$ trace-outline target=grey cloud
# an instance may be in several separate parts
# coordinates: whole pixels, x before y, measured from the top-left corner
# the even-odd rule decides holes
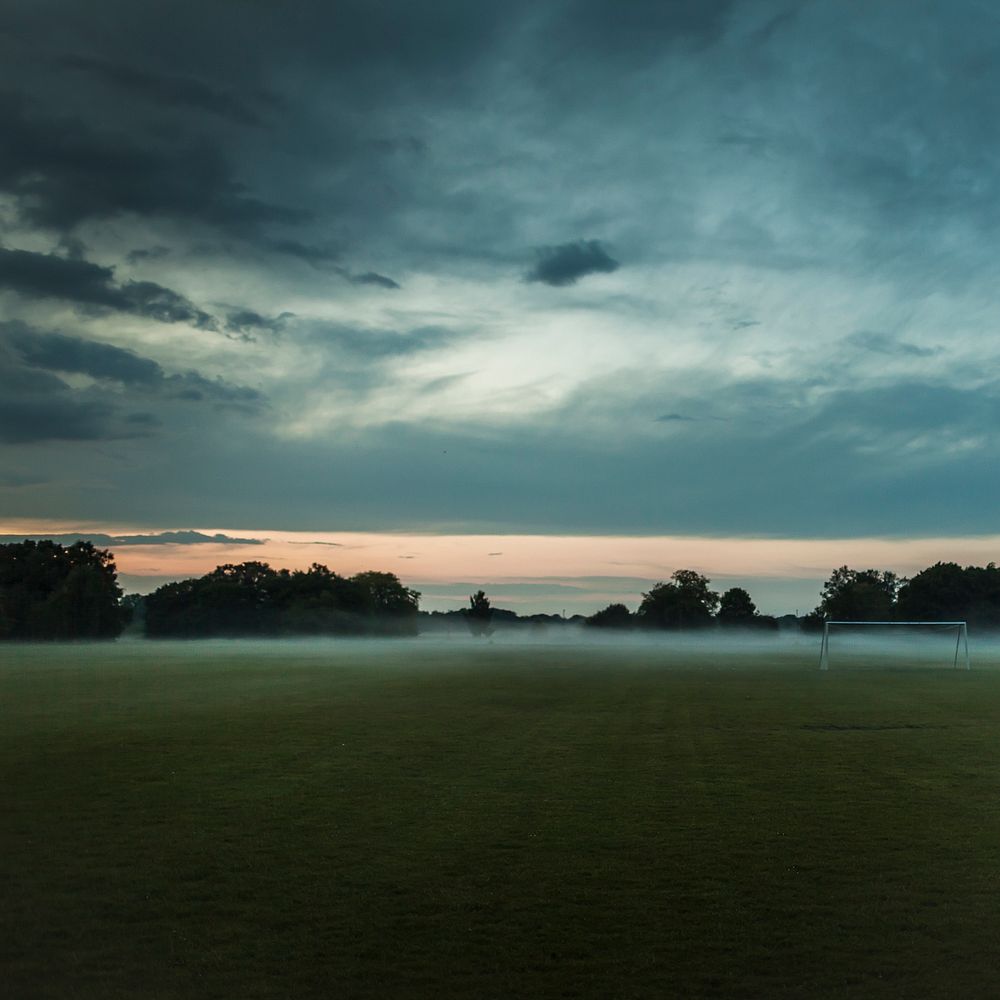
[[[226,329],[231,332],[246,336],[255,331],[266,331],[272,333],[278,333],[282,331],[290,320],[295,318],[293,313],[284,312],[276,316],[264,316],[251,309],[238,309],[228,313],[226,317]]]
[[[123,310],[167,323],[185,322],[202,329],[217,330],[217,322],[212,316],[197,308],[185,297],[169,289],[149,281],[128,281],[119,287]]]
[[[71,545],[78,541],[86,541],[100,547],[121,547],[141,545],[182,545],[205,544],[244,545],[263,545],[265,540],[257,538],[235,537],[219,533],[208,535],[194,530],[182,530],[130,535],[112,535],[100,533],[70,533],[39,535],[0,535],[0,545],[23,540],[36,540],[49,539],[64,545]]]
[[[941,353],[941,348],[927,348],[903,341],[897,339],[885,334],[867,331],[859,331],[846,338],[846,344],[869,352],[891,356],[902,357],[920,358],[931,357]]]
[[[216,324],[214,318],[196,307],[185,297],[156,283],[147,281],[128,281],[121,285],[114,284],[114,270],[84,260],[22,250],[0,248],[0,287],[12,290],[23,296],[44,299],[63,299],[85,306],[116,310],[170,323],[185,322],[203,329],[215,330]]]
[[[157,104],[167,104],[204,111],[243,125],[262,126],[264,122],[259,106],[263,105],[270,111],[280,103],[274,96],[261,92],[254,93],[258,107],[254,107],[244,99],[194,78],[156,74],[127,65],[90,57],[70,55],[60,60],[63,66],[87,73],[119,90],[123,94],[140,96]]]
[[[167,374],[157,362],[116,346],[61,334],[36,330],[19,321],[0,323],[0,334],[13,348],[25,364],[50,371],[81,373],[97,379],[110,379],[138,389],[162,391],[174,398],[194,400],[208,399],[213,402],[254,408],[264,404],[264,395],[255,389],[230,383],[219,377],[210,379],[195,371]],[[21,371],[18,375],[24,385],[28,379],[35,379],[38,391],[65,386],[51,376]]]
[[[163,380],[164,374],[159,364],[152,360],[115,346],[60,334],[36,331],[21,322],[0,323],[0,331],[27,364],[52,371],[75,372],[101,379],[113,379],[132,385],[153,385]]]
[[[0,441],[12,444],[27,444],[44,441],[93,441],[122,436],[122,431],[113,424],[117,408],[105,399],[73,391],[62,380],[47,372],[37,371],[21,366],[10,353],[10,347],[0,338]]]
[[[187,372],[166,376],[163,381],[165,395],[169,398],[191,401],[208,401],[217,407],[234,409],[249,414],[259,413],[268,403],[263,393],[251,387],[232,384],[219,377],[211,379],[193,371]]]
[[[366,285],[372,285],[388,289],[399,289],[401,286],[392,279],[375,272],[368,272],[366,273],[352,276],[350,280],[355,284]]]
[[[170,254],[169,248],[162,246],[155,246],[148,248],[138,248],[131,251],[126,254],[126,261],[131,264],[136,264],[145,261],[149,261],[161,259]]]
[[[266,408],[268,402],[260,390],[230,383],[221,378],[208,378],[195,371],[167,374],[156,361],[113,345],[33,328],[19,321],[0,323],[0,387],[5,405],[0,410],[0,436],[9,441],[84,440],[116,439],[143,436],[164,425],[163,414],[134,409],[121,415],[123,406],[156,399],[206,403],[218,409],[254,415]],[[102,382],[118,382],[128,392],[108,394],[103,389],[74,390],[53,373],[81,373]]]
[[[0,287],[6,287],[26,296],[65,298],[115,308],[121,305],[119,293],[113,284],[113,270],[83,260],[23,250],[0,248]]]
[[[581,240],[576,242],[542,248],[538,252],[538,261],[525,277],[528,282],[540,282],[553,286],[562,286],[571,285],[586,275],[596,273],[609,273],[619,269],[619,262],[610,257],[598,240]]]
[[[58,243],[58,249],[64,257],[75,260],[83,260],[86,252],[86,247],[82,240],[68,233],[64,233],[60,235]]]

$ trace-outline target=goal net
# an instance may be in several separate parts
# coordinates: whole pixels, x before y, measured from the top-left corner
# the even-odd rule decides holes
[[[877,655],[904,655],[908,658],[918,658],[935,666],[948,665],[955,668],[970,669],[967,625],[966,621],[909,621],[905,622],[837,621],[827,620],[824,624],[821,646],[819,670],[828,670],[831,662],[831,635],[839,635],[849,641],[837,642],[834,647],[838,659],[846,659],[860,652],[870,658]],[[930,636],[939,636],[935,642],[928,642]],[[865,639],[876,641],[858,642]]]

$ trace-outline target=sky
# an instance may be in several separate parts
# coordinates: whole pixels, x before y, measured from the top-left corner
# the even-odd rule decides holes
[[[996,231],[1000,207],[1000,9],[990,2],[679,0],[536,0],[498,5],[394,0],[314,3],[7,0],[0,12],[0,535],[108,535],[127,586],[141,591],[251,552],[276,564],[390,570],[425,593],[424,606],[458,606],[480,584],[519,610],[595,610],[612,597],[631,600],[679,567],[708,572],[717,586],[738,580],[774,614],[814,607],[822,580],[840,563],[912,572],[940,558],[981,564],[998,557],[1000,470]]]

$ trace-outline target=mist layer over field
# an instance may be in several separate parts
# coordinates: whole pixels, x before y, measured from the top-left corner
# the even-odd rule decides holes
[[[253,996],[263,998],[683,997],[940,998],[1000,995],[1000,974],[994,964],[996,876],[999,870],[1000,670],[975,647],[972,672],[915,665],[896,641],[881,651],[893,657],[858,669],[817,670],[819,637],[601,636],[559,634],[564,641],[497,634],[491,643],[464,637],[387,641],[228,641],[6,646],[0,668],[0,776],[5,792],[0,821],[0,876],[6,889],[0,931],[9,995],[46,998]]]
[[[191,660],[210,668],[216,660],[282,661],[287,665],[324,663],[333,668],[347,664],[431,668],[435,663],[491,661],[544,663],[599,663],[609,666],[648,666],[731,670],[769,668],[780,669],[817,669],[823,633],[727,629],[686,631],[596,629],[583,626],[538,627],[499,627],[487,638],[478,637],[461,628],[402,639],[325,637],[265,638],[228,638],[189,640],[148,640],[130,635],[104,644],[25,644],[17,647],[16,661],[47,661],[55,650],[74,650],[73,656],[82,661],[137,664]],[[956,629],[867,628],[830,630],[830,668],[943,668],[953,666],[958,636]],[[972,633],[969,637],[970,661],[976,669],[1000,668],[1000,635]],[[960,644],[959,666],[964,667],[964,643]]]

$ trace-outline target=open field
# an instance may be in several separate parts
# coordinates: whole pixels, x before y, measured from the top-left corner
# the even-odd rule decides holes
[[[1000,997],[1000,967],[993,958],[1000,922],[1000,668],[975,650],[972,673],[872,658],[867,670],[816,671],[817,642],[738,648],[430,643],[141,643],[0,648],[0,841],[2,978],[6,994],[17,998],[784,997]]]

